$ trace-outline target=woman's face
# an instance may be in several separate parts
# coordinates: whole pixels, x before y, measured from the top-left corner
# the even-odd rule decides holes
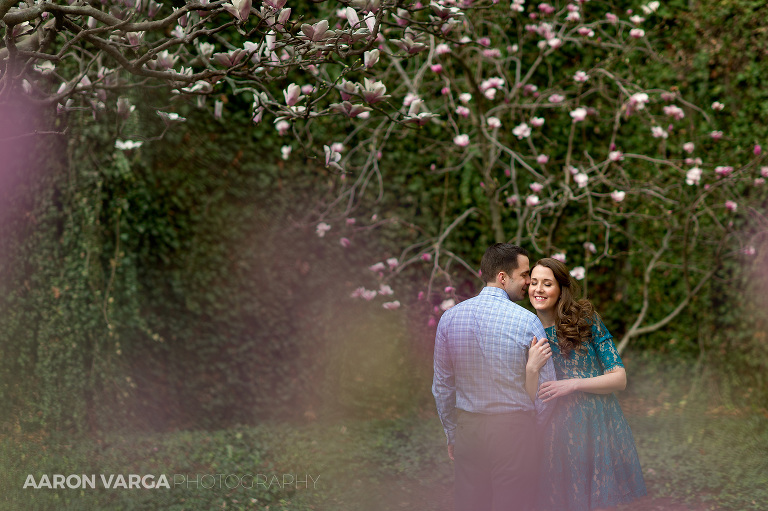
[[[538,265],[533,268],[531,275],[531,282],[528,288],[528,293],[530,301],[533,306],[537,311],[548,312],[554,310],[561,293],[559,285],[554,276],[553,271],[549,268]]]

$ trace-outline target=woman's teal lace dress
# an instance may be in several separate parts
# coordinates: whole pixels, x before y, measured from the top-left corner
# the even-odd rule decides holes
[[[543,450],[544,454],[539,511],[586,511],[628,502],[646,494],[646,489],[632,433],[614,394],[603,395],[575,392],[558,400],[550,422],[544,426]],[[566,355],[560,351],[554,326],[546,329],[558,380],[598,376],[609,370],[623,365],[612,338],[602,321],[597,319],[593,325],[591,342]]]

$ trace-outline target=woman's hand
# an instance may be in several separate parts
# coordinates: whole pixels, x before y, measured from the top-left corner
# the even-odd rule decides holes
[[[526,367],[526,371],[537,372],[542,368],[552,355],[552,351],[547,338],[545,337],[539,340],[534,336],[528,351],[528,359]]]
[[[564,379],[566,380],[546,381],[539,386],[538,397],[545,403],[551,400],[566,396],[578,390],[578,379]]]

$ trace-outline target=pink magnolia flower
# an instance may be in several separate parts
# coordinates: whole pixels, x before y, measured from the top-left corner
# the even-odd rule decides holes
[[[477,41],[481,46],[488,47],[491,45],[491,41],[489,37],[482,37]]]
[[[587,27],[581,27],[576,31],[581,35],[587,37],[594,37],[595,34],[593,30]]]
[[[761,146],[758,144],[756,144],[753,149],[753,154],[756,155],[756,156],[761,154]]]
[[[456,109],[456,113],[461,116],[466,118],[469,117],[470,113],[470,109],[462,105],[459,105]]]
[[[761,176],[765,178],[768,178],[768,166],[762,166],[760,170]]]
[[[501,127],[501,121],[496,117],[489,117],[487,120],[488,126],[493,129],[497,129]]]
[[[738,207],[737,203],[731,200],[727,200],[725,203],[725,207],[728,211],[732,212],[736,211]]]
[[[724,109],[725,105],[722,103],[718,101],[712,103],[711,108],[716,111],[721,111]]]
[[[624,154],[620,151],[611,151],[608,156],[610,161],[616,162],[621,161],[624,159]]]
[[[525,0],[513,0],[510,7],[511,10],[517,12],[524,12],[525,8],[524,9],[524,4]]]
[[[437,74],[439,74],[443,71],[443,67],[442,65],[438,63],[439,64],[434,64],[430,66],[431,71]]]
[[[468,93],[463,93],[458,96],[459,101],[465,104],[469,103],[470,102],[472,98],[472,94]]]
[[[752,256],[756,254],[756,250],[754,246],[750,245],[748,246],[747,246],[742,249],[742,253],[749,256]]]
[[[400,306],[400,302],[396,300],[397,301],[387,302],[382,304],[382,308],[389,310],[394,310],[399,308]]]
[[[530,119],[530,122],[531,126],[536,127],[540,127],[544,125],[545,121],[545,119],[540,117],[535,117]]]
[[[385,264],[382,262],[378,262],[373,265],[369,266],[369,270],[373,272],[383,272],[386,268]]]
[[[676,120],[680,120],[684,118],[685,114],[683,110],[675,105],[668,105],[663,108],[664,114],[671,117]]]
[[[691,153],[694,151],[695,147],[694,143],[690,142],[686,142],[688,143],[683,144],[683,150],[690,154]]]
[[[288,145],[285,145],[281,147],[281,156],[283,160],[287,160],[289,157],[292,151],[292,147]]]
[[[753,183],[754,186],[761,186],[765,184],[765,179],[763,178],[756,178]]]
[[[655,138],[661,138],[665,139],[668,138],[668,132],[661,127],[659,126],[655,126],[651,128],[652,136]]]
[[[433,256],[429,253],[422,253],[420,257],[422,261],[428,262],[431,261],[432,257]]]
[[[531,129],[526,123],[522,123],[514,128],[511,132],[519,139],[521,139],[529,137],[531,133]]]
[[[247,20],[249,16],[252,4],[252,0],[230,0],[230,3],[222,5],[224,9],[241,22],[243,22]]]
[[[589,179],[586,173],[577,173],[574,177],[574,181],[578,186],[578,188],[584,188],[587,186]]]
[[[691,185],[698,185],[700,181],[702,174],[702,170],[698,167],[693,167],[687,171],[686,176],[686,184]]]
[[[526,199],[526,206],[531,207],[533,207],[537,205],[540,201],[539,197],[536,195],[529,195]]]
[[[540,3],[538,6],[539,11],[543,13],[544,14],[551,14],[555,12],[555,8],[552,6],[546,3]]]
[[[441,302],[440,306],[440,310],[445,311],[454,306],[456,303],[454,299],[450,298],[445,300]]]
[[[530,183],[529,188],[535,193],[539,193],[545,187],[540,183],[535,182],[531,184]]]
[[[586,72],[582,71],[577,71],[574,76],[574,81],[581,83],[588,81],[589,77]]]
[[[396,268],[399,264],[399,263],[397,258],[388,258],[386,261],[386,262],[390,269],[392,269]]]
[[[634,15],[629,18],[629,19],[631,23],[638,25],[644,22],[645,20],[646,19],[638,15]]]
[[[468,146],[470,141],[469,137],[470,136],[465,134],[461,134],[454,137],[453,142],[460,147],[464,147]]]
[[[378,289],[378,294],[384,296],[389,296],[394,294],[394,292],[390,286],[386,284],[381,284],[379,290]]]
[[[446,286],[444,289],[444,293],[449,294],[455,291],[455,288],[452,286]]]
[[[326,232],[330,230],[332,226],[324,222],[320,222],[316,227],[316,232],[317,236],[321,238],[325,236]]]
[[[345,237],[343,237],[339,240],[342,247],[347,248],[351,245],[351,241],[347,238]]]
[[[442,44],[438,44],[435,48],[435,53],[438,55],[442,55],[450,53],[452,51],[449,45],[445,43],[440,43]]]
[[[428,321],[428,327],[432,328],[436,326],[437,326],[437,322],[436,318],[431,316]]]
[[[607,13],[606,15],[606,19],[611,23],[617,23],[619,17],[611,13]]]
[[[578,108],[570,112],[570,116],[574,119],[573,120],[574,123],[583,121],[586,119],[587,115],[587,110],[584,108]]]
[[[349,225],[354,225],[356,223],[356,219],[354,218],[347,218],[346,220],[346,224]]]
[[[541,154],[543,155],[539,155],[536,159],[537,163],[541,164],[542,165],[546,164],[549,160],[549,156],[545,155]]]
[[[595,244],[591,242],[585,242],[583,245],[584,249],[593,254],[597,254],[597,250]]]
[[[626,195],[626,192],[617,190],[613,190],[615,191],[611,192],[611,196],[614,201],[618,203],[623,201]]]
[[[294,106],[299,100],[303,99],[303,95],[301,95],[301,87],[295,83],[291,83],[287,88],[283,90],[285,101],[288,106]]]
[[[714,170],[716,174],[720,177],[726,177],[730,175],[734,170],[734,167],[730,166],[717,166]]]
[[[566,262],[566,257],[565,253],[561,253],[556,253],[551,256],[552,258],[561,262],[564,263]]]
[[[519,201],[519,199],[517,195],[512,195],[508,197],[507,196],[506,201],[509,206],[513,206],[517,204]]]
[[[577,280],[581,280],[584,279],[586,270],[585,269],[585,268],[581,266],[576,266],[578,267],[574,267],[571,271],[570,274],[573,278]]]
[[[482,52],[483,56],[487,58],[500,58],[501,56],[501,52],[502,51],[497,48],[491,48],[487,49],[484,49]]]
[[[372,67],[378,62],[380,55],[380,51],[377,49],[372,49],[372,50],[364,52],[364,65],[368,70]]]

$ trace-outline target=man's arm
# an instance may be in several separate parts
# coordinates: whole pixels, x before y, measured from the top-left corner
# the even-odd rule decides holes
[[[456,427],[456,399],[455,378],[446,339],[444,333],[444,323],[441,317],[441,322],[438,326],[435,342],[434,359],[434,373],[432,391],[436,402],[438,414],[443,425],[448,444],[452,446],[454,442],[454,435]]]

